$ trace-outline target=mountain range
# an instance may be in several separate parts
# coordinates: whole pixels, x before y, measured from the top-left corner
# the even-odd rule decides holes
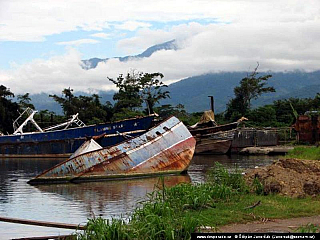
[[[235,86],[239,85],[240,80],[247,76],[248,72],[220,72],[186,78],[169,85],[168,88],[171,98],[162,100],[160,104],[170,104],[174,106],[178,104],[183,104],[188,112],[199,112],[209,109],[210,103],[208,96],[214,96],[215,102],[215,111],[220,112],[224,111],[228,102],[233,96],[233,90]],[[269,104],[278,99],[286,99],[291,97],[302,98],[314,97],[320,90],[320,71],[309,72],[297,71],[292,71],[288,72],[263,72],[259,75],[271,74],[272,76],[268,81],[268,86],[272,86],[276,89],[276,93],[271,93],[265,94],[252,102],[253,107]],[[148,58],[154,53],[160,50],[178,50],[175,39],[164,43],[152,46],[140,54],[134,56],[116,57],[121,61],[128,61],[129,59]],[[44,93],[31,95],[32,102],[38,110],[48,109],[57,113],[61,113],[61,107]],[[87,60],[83,60],[83,68],[88,69],[95,68],[99,62],[106,62],[109,58],[102,59],[98,58],[92,58]],[[109,101],[113,101],[112,99],[114,92],[111,91],[107,92],[102,91],[98,93],[101,98],[101,102]],[[87,93],[77,92],[74,95],[87,95]]]
[[[178,50],[175,39],[170,41],[166,42],[152,46],[150,47],[140,54],[132,56],[119,57],[115,57],[115,59],[119,59],[119,61],[124,62],[132,59],[136,59],[147,58],[151,56],[154,53],[161,50]],[[95,68],[100,62],[105,62],[111,58],[99,59],[101,58],[93,58],[86,60],[82,60],[83,66],[83,68],[88,70],[89,69]]]

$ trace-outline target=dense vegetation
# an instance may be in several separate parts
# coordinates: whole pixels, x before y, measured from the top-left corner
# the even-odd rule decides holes
[[[239,85],[240,80],[250,74],[250,72],[221,72],[191,77],[169,85],[168,89],[171,94],[171,99],[164,100],[162,103],[176,105],[179,103],[185,105],[187,112],[193,112],[207,110],[210,106],[208,96],[214,96],[215,100],[215,108],[216,112],[222,112],[226,110],[226,104],[230,99],[234,97],[234,87]],[[276,100],[293,98],[303,98],[314,97],[320,90],[320,71],[305,73],[307,72],[294,71],[296,72],[260,72],[259,76],[271,74],[273,76],[267,80],[269,86],[275,87],[276,92],[266,93],[257,99],[252,101],[252,106],[254,108],[268,104],[272,104]]]
[[[125,76],[121,75],[115,80],[108,78],[117,86],[119,90],[113,97],[115,101],[114,106],[110,102],[100,103],[100,97],[96,94],[89,96],[74,96],[72,88],[67,88],[62,91],[62,96],[55,95],[49,95],[60,105],[63,110],[63,116],[60,116],[46,110],[42,110],[35,120],[43,127],[61,122],[72,115],[79,113],[79,118],[87,124],[92,124],[113,121],[136,116],[150,114],[154,112],[156,104],[162,99],[169,97],[169,92],[164,90],[167,86],[161,81],[163,74],[159,73],[139,73],[134,72]],[[0,131],[4,133],[13,133],[12,122],[28,107],[34,109],[34,107],[30,102],[29,94],[19,95],[17,103],[13,101],[14,94],[6,87],[2,85],[0,87]]]
[[[157,190],[149,194],[147,200],[141,203],[133,212],[128,222],[121,219],[106,220],[102,218],[90,219],[87,225],[87,229],[83,232],[78,233],[78,239],[191,239],[191,233],[201,231],[201,227],[211,227],[211,231],[219,231],[219,226],[237,222],[242,222],[275,218],[286,218],[320,214],[320,205],[319,198],[303,198],[296,199],[275,195],[264,195],[263,186],[260,182],[256,181],[250,186],[246,184],[242,174],[238,171],[230,172],[217,163],[215,167],[209,173],[206,183],[196,184],[180,184],[170,188],[165,187],[162,180],[160,185]]]
[[[234,89],[234,93],[235,97],[231,99],[227,105],[227,109],[225,115],[226,119],[235,121],[241,117],[247,115],[251,107],[251,101],[257,98],[264,93],[275,92],[274,87],[266,87],[268,79],[272,77],[270,74],[262,76],[258,76],[258,65],[252,73],[240,81],[240,86],[236,86]]]
[[[0,87],[0,132],[3,131],[1,132],[8,133],[6,132],[12,133],[13,130],[12,125],[12,119],[16,119],[19,115],[18,111],[21,107],[16,103],[11,101],[10,98],[14,97],[14,95],[9,89],[2,85]]]
[[[39,115],[36,115],[36,121],[43,127],[62,122],[74,114],[79,113],[79,118],[87,124],[92,124],[113,121],[152,113],[156,113],[163,118],[174,115],[181,119],[187,125],[191,125],[197,122],[202,114],[201,112],[188,113],[182,104],[174,106],[168,104],[160,105],[160,102],[170,97],[170,93],[166,90],[167,86],[161,80],[164,74],[158,73],[149,73],[133,72],[125,76],[121,75],[116,79],[107,78],[119,89],[113,96],[114,103],[108,102],[102,103],[98,94],[75,96],[71,88],[62,89],[62,96],[54,95],[50,95],[61,107],[64,115],[60,116],[47,110],[41,110]],[[253,109],[251,105],[251,100],[256,99],[263,94],[268,93],[272,94],[276,89],[266,86],[267,82],[273,77],[270,74],[260,76],[256,69],[241,80],[239,86],[234,87],[234,93],[235,97],[228,102],[226,111],[222,113],[216,114],[216,121],[220,124],[226,123],[234,121],[243,116],[247,117],[250,120],[246,122],[246,126],[277,127],[282,127],[291,126],[294,122],[297,114],[302,114],[307,110],[320,110],[320,93],[313,98],[292,98],[275,101],[271,104]],[[0,87],[0,131],[4,133],[13,133],[12,123],[26,107],[34,108],[28,93],[22,95],[18,95],[16,102],[13,99],[14,95],[9,88],[2,85]]]

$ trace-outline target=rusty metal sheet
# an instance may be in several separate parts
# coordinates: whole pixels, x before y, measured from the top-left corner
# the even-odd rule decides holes
[[[295,130],[296,132],[297,130],[298,140],[299,142],[303,142],[312,143],[312,144],[319,141],[320,139],[320,116],[315,115],[311,116],[305,115],[300,115],[293,126]]]
[[[91,179],[96,178],[121,177],[158,174],[162,172],[166,173],[181,172],[186,170],[189,165],[193,155],[195,146],[195,140],[185,126],[176,117],[171,117],[150,130],[146,133],[140,136],[123,142],[112,147],[85,153],[64,162],[38,176],[30,181],[30,183],[45,181],[54,181],[58,180],[67,181],[74,181],[89,178]]]

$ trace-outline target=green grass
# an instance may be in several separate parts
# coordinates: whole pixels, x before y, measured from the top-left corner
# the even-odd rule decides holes
[[[247,186],[241,174],[237,171],[230,173],[218,163],[208,176],[208,182],[201,184],[180,184],[170,188],[164,187],[163,177],[160,185],[157,190],[147,195],[147,200],[140,203],[133,212],[128,223],[120,219],[114,219],[110,221],[100,218],[94,219],[90,219],[87,225],[87,230],[77,235],[77,239],[190,239],[192,232],[199,231],[201,226],[207,226],[219,228],[219,226],[232,223],[241,223],[252,221],[275,218],[289,218],[316,215],[320,215],[320,195],[316,198],[292,198],[276,195],[260,195],[262,186],[258,183],[254,186]],[[247,208],[258,202],[260,200],[260,204],[253,208]]]
[[[309,224],[302,226],[301,226],[295,230],[295,232],[300,233],[320,233],[320,225],[316,225],[309,223]]]
[[[286,158],[293,158],[309,160],[320,160],[320,147],[296,147],[292,150],[290,150],[286,156]]]
[[[259,196],[251,194],[241,195],[238,201],[230,201],[229,203],[221,202],[217,203],[215,209],[209,209],[203,210],[201,214],[202,218],[201,221],[202,225],[218,227],[224,225],[234,223],[244,223],[249,221],[253,221],[267,219],[279,219],[299,217],[316,215],[320,215],[320,205],[319,198],[309,198],[297,199],[276,195]],[[252,209],[246,209],[246,207],[251,206],[261,200],[261,204]]]

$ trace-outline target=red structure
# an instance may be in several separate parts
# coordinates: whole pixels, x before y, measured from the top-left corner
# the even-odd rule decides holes
[[[317,114],[314,114],[310,115],[301,115],[297,118],[296,122],[293,126],[297,133],[298,142],[306,142],[312,144],[313,144],[319,141],[320,137],[319,138],[320,132],[320,116]]]

